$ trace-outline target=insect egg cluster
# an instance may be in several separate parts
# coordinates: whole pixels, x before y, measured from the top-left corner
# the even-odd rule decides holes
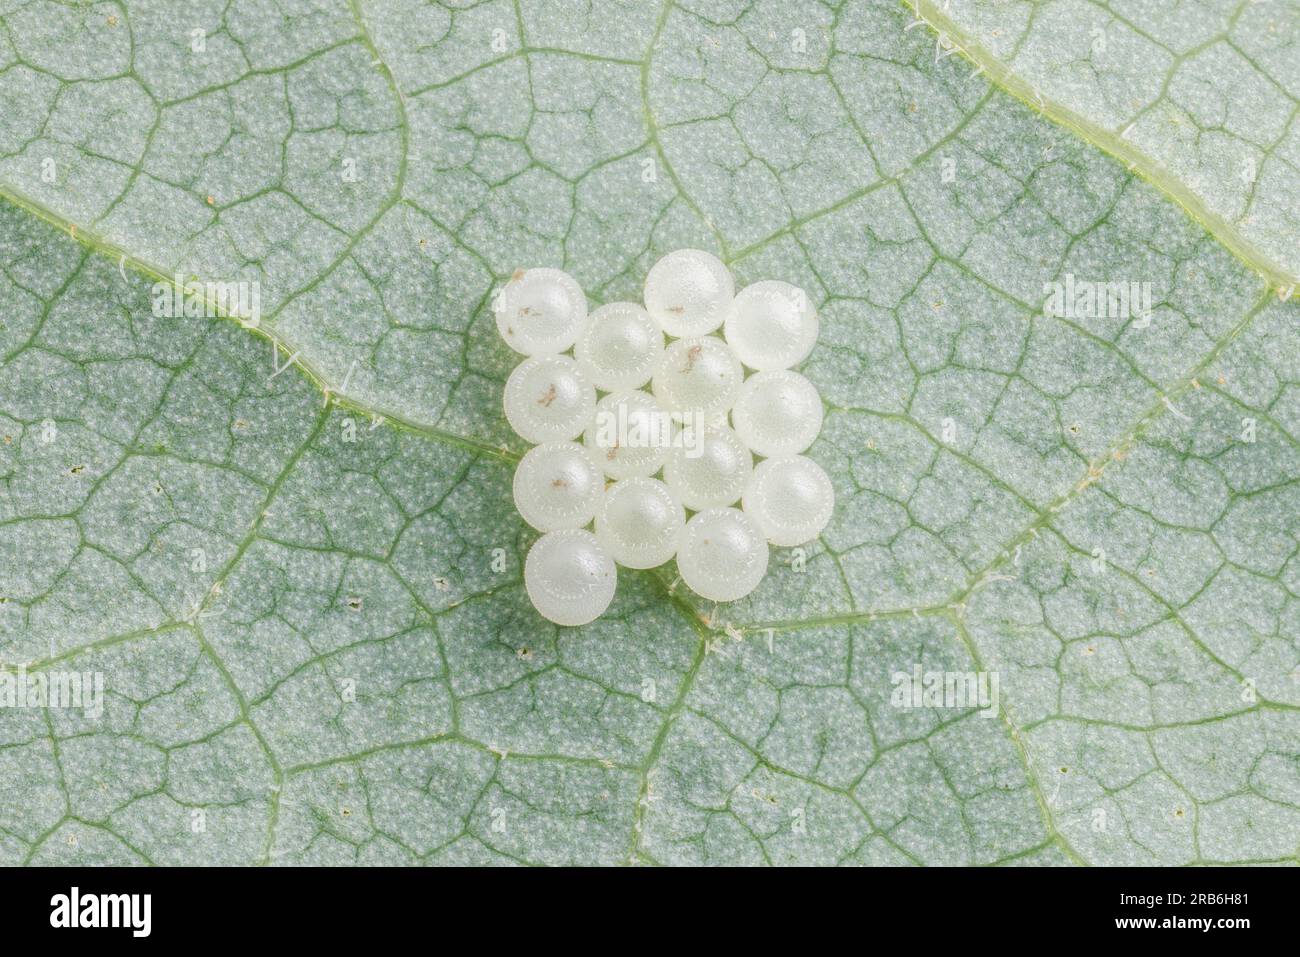
[[[752,592],[767,573],[769,545],[794,546],[815,539],[829,522],[835,504],[832,484],[820,465],[803,455],[821,431],[823,408],[817,389],[793,368],[806,358],[818,339],[819,317],[803,289],[770,279],[736,290],[727,266],[708,252],[686,249],[667,254],[651,268],[645,282],[643,304],[614,301],[589,313],[585,295],[573,277],[556,268],[521,269],[503,288],[493,304],[498,331],[509,346],[526,357],[509,376],[504,393],[505,417],[518,435],[534,445],[517,466],[512,491],[521,517],[542,534],[526,557],[524,576],[527,593],[541,616],[560,625],[583,625],[602,615],[614,597],[618,566],[650,569],[675,558],[681,579],[705,600],[734,601]]]

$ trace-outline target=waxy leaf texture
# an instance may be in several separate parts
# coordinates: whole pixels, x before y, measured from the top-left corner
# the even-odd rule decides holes
[[[1300,304],[1300,8],[1293,2],[721,0],[275,0],[58,2],[0,0],[0,663],[10,677],[102,676],[98,708],[0,706],[0,862],[8,864],[1084,864],[1295,863],[1300,849]],[[566,268],[596,303],[638,299],[647,268],[665,251],[711,249],[743,283],[776,278],[807,289],[822,317],[819,343],[801,369],[826,401],[824,428],[810,451],[834,483],[837,511],[816,544],[774,551],[766,580],[748,599],[715,608],[675,581],[675,568],[621,572],[615,604],[592,626],[561,630],[540,619],[523,593],[522,560],[536,535],[514,512],[510,478],[523,447],[502,416],[502,385],[518,359],[496,335],[490,297],[517,267]],[[259,291],[258,321],[160,315],[158,287],[173,283],[242,283]],[[995,699],[941,708],[912,692],[931,674],[969,676]],[[1051,288],[1102,289],[1093,306],[1047,314]],[[1103,309],[1110,283],[1136,284],[1150,309]]]

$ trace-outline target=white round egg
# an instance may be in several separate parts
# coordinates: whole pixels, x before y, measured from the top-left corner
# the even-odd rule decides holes
[[[715,256],[699,249],[681,249],[663,256],[649,271],[644,286],[644,301],[650,315],[668,335],[676,337],[694,337],[704,335],[720,327],[734,295],[734,282],[726,266]]]
[[[513,482],[513,497],[520,515],[533,527],[542,532],[582,527],[591,521],[600,502],[605,480],[602,471],[586,448],[574,442],[556,442],[535,446],[522,459],[516,469]]]
[[[818,337],[819,323],[816,311],[805,291],[789,283],[776,280],[764,280],[747,286],[736,295],[725,317],[724,336],[744,365],[759,372],[789,368],[803,361],[811,351]]]
[[[664,465],[665,482],[688,508],[695,510],[732,504],[739,500],[752,473],[753,459],[749,450],[732,429],[724,426],[710,426],[702,429],[696,428],[684,429],[676,437]]]
[[[672,420],[649,393],[638,390],[609,394],[596,404],[594,414],[584,436],[584,442],[599,466],[613,479],[623,479],[635,476],[649,476],[660,469],[672,443]]]
[[[546,619],[560,625],[571,626],[587,624],[603,614],[611,602],[616,590],[617,574],[614,561],[592,533],[582,529],[567,529],[547,533],[537,540],[529,551],[525,564],[524,577],[526,590],[535,608]]]
[[[652,380],[653,393],[663,407],[681,417],[698,414],[710,417],[725,414],[732,406],[743,382],[743,370],[739,361],[728,345],[719,338],[706,336],[678,340],[667,348],[660,359]]]
[[[585,295],[575,279],[563,270],[541,267],[516,272],[494,299],[494,313],[498,330],[504,341],[514,350],[529,356],[550,355],[563,352],[573,346],[587,323],[588,315]]]
[[[734,601],[752,592],[763,579],[768,565],[768,545],[755,523],[743,512],[733,508],[711,508],[698,513],[687,523],[677,555],[677,565],[682,578],[691,589],[704,598],[717,601]]]
[[[777,546],[795,546],[804,544],[816,538],[828,524],[834,508],[834,490],[829,478],[821,467],[811,459],[799,455],[782,458],[766,459],[755,468],[743,495],[743,509],[754,521],[768,540]]]
[[[596,407],[595,388],[573,359],[559,355],[532,357],[519,364],[509,377],[504,390],[504,407],[507,420],[516,433],[528,442],[541,443],[574,439],[588,426]]]
[[[663,482],[648,477],[633,477],[616,482],[605,490],[596,513],[596,536],[619,565],[641,569],[655,567],[671,559],[676,553],[685,522],[685,511],[680,501]]]
[[[789,456],[804,452],[819,435],[823,421],[823,407],[818,390],[803,376],[788,369],[755,373],[743,383],[731,413],[732,423],[738,436],[756,454],[767,457]]]
[[[616,302],[604,305],[594,311],[575,345],[575,358],[599,391],[611,392],[639,388],[649,381],[663,352],[665,336],[643,307],[635,303]]]

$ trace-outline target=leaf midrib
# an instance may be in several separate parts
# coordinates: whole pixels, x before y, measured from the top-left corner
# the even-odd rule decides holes
[[[1288,296],[1300,282],[1300,278],[1266,253],[1223,217],[1211,211],[1203,200],[1165,166],[1135,145],[1059,102],[1043,96],[1037,89],[943,12],[936,0],[900,0],[901,4],[932,30],[937,40],[946,39],[952,42],[958,54],[982,71],[988,83],[1120,162],[1171,200],[1236,258],[1262,277],[1271,289]]]

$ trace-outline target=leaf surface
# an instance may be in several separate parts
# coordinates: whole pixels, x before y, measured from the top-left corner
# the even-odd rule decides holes
[[[70,709],[0,708],[0,859],[10,863],[1155,863],[1295,861],[1300,837],[1300,484],[1300,318],[1231,242],[1190,218],[1163,189],[987,81],[894,3],[417,3],[233,2],[166,13],[146,3],[0,5],[0,177],[0,425],[0,661],[39,673],[102,672],[107,691],[100,719]],[[715,249],[743,282],[775,277],[806,287],[822,312],[822,339],[804,369],[827,401],[826,427],[811,453],[833,477],[838,510],[821,540],[801,552],[777,548],[768,578],[748,600],[714,609],[660,571],[623,573],[611,612],[583,630],[547,627],[522,593],[520,565],[532,539],[511,504],[512,441],[499,400],[514,358],[496,336],[488,304],[494,286],[521,264],[569,268],[597,302],[636,297],[651,262],[683,245]],[[155,317],[150,283],[171,275],[262,284],[260,337],[228,321]],[[1065,278],[1151,283],[1151,316],[1047,317],[1044,286]],[[897,707],[897,675],[921,671],[997,674],[996,709]],[[1268,201],[1293,218],[1297,205],[1282,190]]]
[[[1300,272],[1300,10],[1293,2],[1154,3],[1138,0],[1101,4],[1085,0],[943,0],[916,0],[912,8],[940,33],[941,56],[959,49],[1000,85],[1136,169],[1182,204],[1221,241],[1279,287],[1294,291]]]

